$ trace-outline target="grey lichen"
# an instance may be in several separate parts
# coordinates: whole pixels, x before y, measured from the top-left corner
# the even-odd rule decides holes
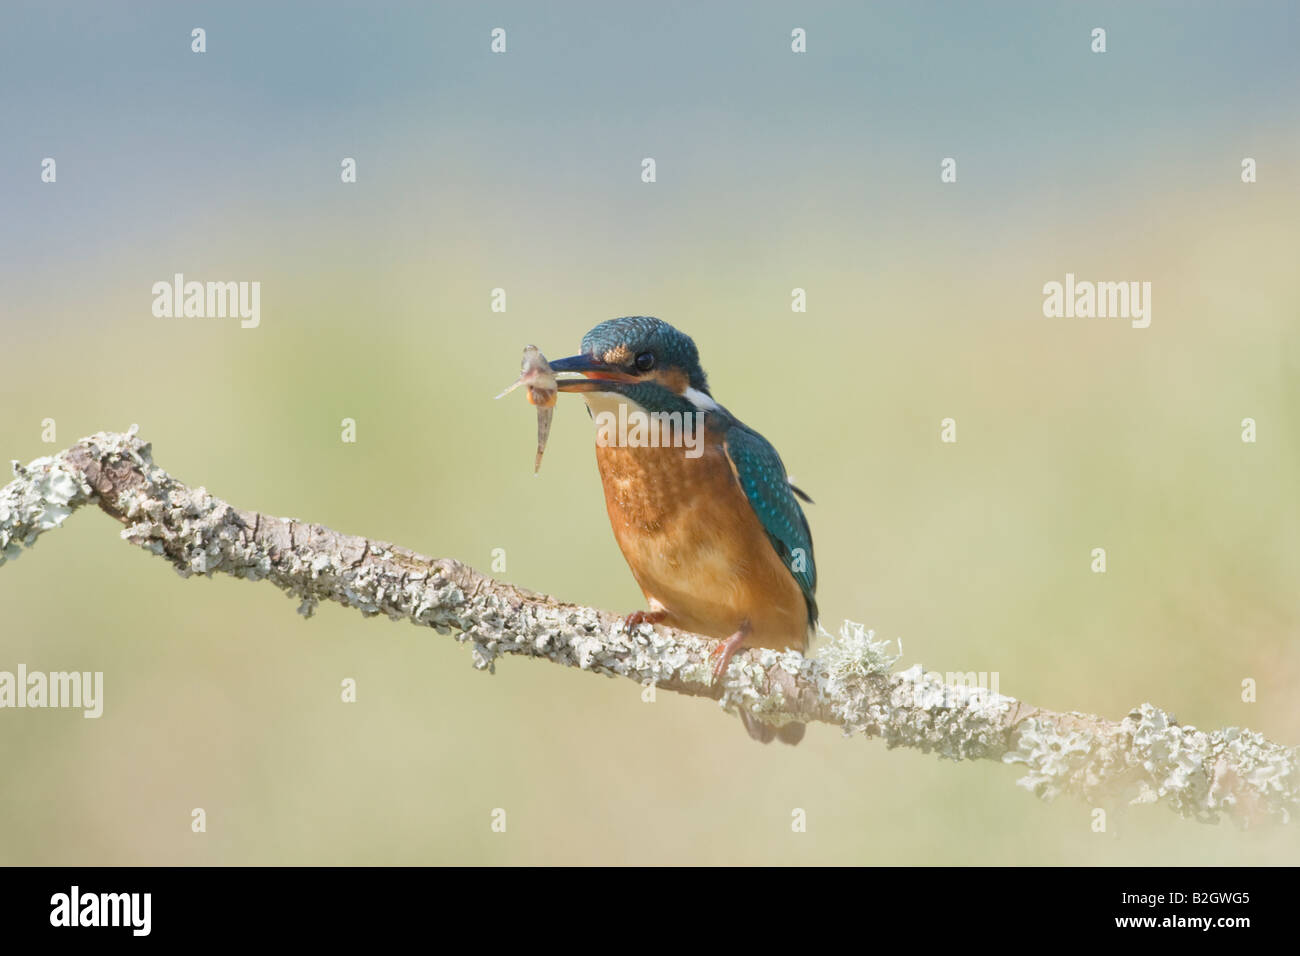
[[[1115,725],[1082,714],[1034,716],[1021,722],[1015,748],[1003,755],[1004,762],[1025,764],[1026,772],[1017,783],[1049,800],[1063,793],[1079,794],[1096,804],[1121,801],[1133,804],[1163,803],[1185,817],[1213,823],[1225,815],[1244,826],[1272,819],[1288,824],[1300,798],[1300,780],[1296,768],[1296,749],[1269,742],[1259,733],[1233,728],[1208,733],[1180,725],[1156,706],[1145,702]]]
[[[1016,783],[1049,801],[1070,788],[1089,796],[1097,778],[1089,775],[1089,758],[1095,754],[1099,762],[1106,759],[1093,733],[1073,729],[1062,731],[1049,719],[1030,717],[1021,722],[1015,748],[1002,755],[1005,763],[1025,763],[1027,772]]]
[[[895,672],[902,651],[851,621],[813,659],[790,651],[752,650],[738,653],[721,683],[712,683],[709,654],[715,643],[697,635],[643,625],[628,631],[618,617],[497,582],[454,560],[428,558],[389,544],[337,533],[316,524],[237,510],[200,487],[189,488],[153,464],[149,445],[137,439],[134,428],[125,433],[99,433],[56,455],[14,466],[14,480],[0,490],[0,564],[15,557],[85,504],[96,504],[123,524],[122,538],[168,560],[182,576],[225,574],[273,583],[295,599],[306,617],[325,601],[451,633],[470,646],[474,667],[490,671],[503,655],[523,655],[692,696],[711,697],[727,710],[744,710],[766,723],[821,721],[885,741],[889,747],[908,747],[954,759],[995,759],[1025,767],[1018,783],[1047,800],[1069,792],[1094,802],[1163,803],[1186,817],[1209,821],[1225,816],[1244,824],[1265,820],[1288,821],[1300,800],[1296,750],[1237,727],[1209,733],[1180,725],[1155,706],[1143,704],[1118,723],[1087,715],[1033,709],[1007,696],[947,681],[917,666]]]
[[[820,658],[826,673],[826,689],[834,695],[846,694],[851,685],[862,682],[870,677],[888,675],[901,657],[901,649],[894,651],[890,646],[897,647],[896,642],[876,639],[873,631],[858,623],[846,620],[842,624],[839,636],[821,649]],[[820,634],[830,637],[823,629]]]
[[[90,490],[77,473],[67,468],[58,457],[44,457],[35,460],[25,467],[16,461],[11,462],[15,479],[0,492],[0,565],[19,556],[23,547],[31,547],[40,534],[62,524],[80,504],[84,503]]]

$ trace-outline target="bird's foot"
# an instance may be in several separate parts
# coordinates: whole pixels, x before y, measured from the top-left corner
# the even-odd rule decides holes
[[[721,641],[710,653],[710,659],[713,663],[712,674],[712,683],[717,683],[723,678],[735,653],[744,643],[750,634],[750,624],[746,620],[737,631],[727,639]]]
[[[642,623],[657,624],[662,623],[668,614],[665,610],[648,611],[638,610],[627,615],[624,619],[624,628],[626,632],[630,632]]]

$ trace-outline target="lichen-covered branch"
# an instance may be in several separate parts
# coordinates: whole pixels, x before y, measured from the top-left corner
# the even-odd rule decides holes
[[[153,464],[150,445],[128,433],[99,433],[54,456],[14,466],[15,479],[0,492],[0,566],[79,508],[92,502],[124,525],[121,537],[166,559],[183,575],[224,573],[251,580],[268,580],[300,601],[300,612],[309,616],[322,599],[453,633],[471,647],[475,667],[490,669],[501,655],[525,655],[689,695],[714,698],[729,710],[744,708],[766,722],[818,721],[951,759],[988,759],[1023,765],[1019,783],[1045,799],[1067,792],[1102,806],[1117,802],[1165,804],[1184,816],[1212,822],[1225,815],[1243,825],[1270,820],[1288,822],[1300,795],[1296,751],[1242,728],[1208,732],[1179,724],[1151,704],[1142,704],[1117,723],[1081,713],[1059,713],[1029,706],[1003,695],[950,684],[918,667],[894,672],[897,656],[864,628],[849,623],[815,660],[790,651],[750,650],[736,655],[723,685],[711,685],[708,656],[714,642],[688,633],[642,625],[629,633],[615,614],[567,603],[486,577],[456,560],[426,557],[388,543],[342,534],[318,525],[236,509],[200,487],[187,487]]]

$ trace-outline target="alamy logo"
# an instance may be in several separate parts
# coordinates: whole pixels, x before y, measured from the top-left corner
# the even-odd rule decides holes
[[[56,927],[131,927],[134,936],[148,936],[151,930],[151,893],[82,893],[77,885],[73,885],[69,893],[56,893],[51,898],[50,925]]]
[[[700,458],[704,451],[704,414],[700,412],[650,412],[637,408],[629,409],[628,403],[619,403],[617,416],[612,410],[602,410],[593,417],[597,429],[596,444],[601,447],[655,448],[677,447],[684,448],[686,458]]]
[[[159,318],[240,318],[242,328],[256,328],[260,323],[260,281],[210,281],[206,282],[186,281],[182,273],[176,273],[171,282],[161,281],[154,283],[151,290],[153,295],[152,314]]]
[[[984,704],[999,700],[1000,672],[927,672],[922,675],[919,667],[914,667],[914,676],[923,678],[902,683],[891,694],[891,700],[895,706],[915,707],[925,709],[945,709],[973,704]]]
[[[82,708],[84,718],[99,718],[103,711],[103,672],[52,672],[28,671],[25,664],[19,664],[17,672],[0,671],[0,708]]]
[[[1064,284],[1054,281],[1047,282],[1042,289],[1044,296],[1043,315],[1050,318],[1073,317],[1088,318],[1099,317],[1129,318],[1133,328],[1147,328],[1151,321],[1151,282],[1110,282],[1076,281],[1074,273],[1067,273]]]

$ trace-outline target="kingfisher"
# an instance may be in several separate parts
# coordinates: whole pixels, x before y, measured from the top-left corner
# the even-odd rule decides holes
[[[713,398],[694,341],[658,317],[630,316],[600,322],[583,337],[580,354],[549,363],[554,373],[581,373],[581,378],[556,379],[557,390],[581,393],[597,426],[596,457],[613,534],[649,606],[626,616],[628,628],[644,622],[667,625],[719,640],[711,656],[713,681],[722,679],[735,652],[743,647],[805,650],[817,623],[816,571],[809,525],[798,499],[812,500],[791,482],[779,454],[761,434],[743,423]],[[774,727],[741,710],[749,735],[765,743],[775,738],[794,745],[804,736],[802,722]],[[657,421],[660,428],[639,427]]]

